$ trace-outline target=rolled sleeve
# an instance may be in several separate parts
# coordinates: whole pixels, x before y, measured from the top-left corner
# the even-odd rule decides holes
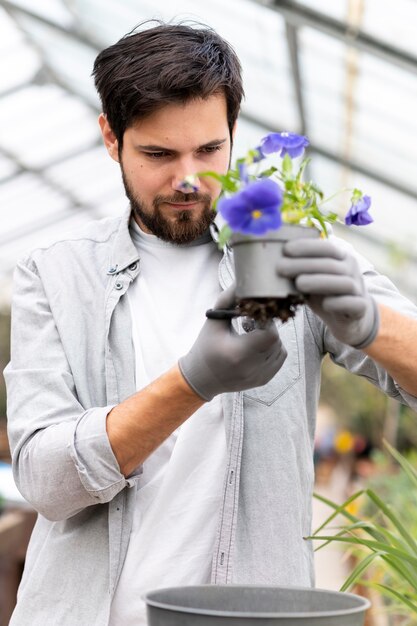
[[[106,419],[108,414],[114,406],[108,406],[103,408],[96,408],[88,410],[77,420],[74,432],[74,437],[71,445],[70,452],[79,476],[80,480],[86,491],[100,502],[106,502],[113,498],[126,484],[125,478],[121,473],[115,456],[110,445],[106,430]]]

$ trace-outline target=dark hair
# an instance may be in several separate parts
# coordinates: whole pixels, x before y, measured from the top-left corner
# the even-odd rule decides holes
[[[200,24],[195,27],[183,24],[166,24],[158,21],[158,25],[139,32],[128,33],[115,44],[103,50],[96,58],[93,71],[95,85],[100,97],[103,111],[117,139],[121,150],[125,130],[137,121],[167,104],[187,101],[197,98],[206,98],[217,93],[224,93],[226,98],[228,125],[231,132],[238,115],[243,93],[240,63],[232,47],[213,30]]]

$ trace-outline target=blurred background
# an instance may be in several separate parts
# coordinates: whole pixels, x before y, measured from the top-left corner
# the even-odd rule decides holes
[[[199,0],[0,0],[0,370],[8,361],[12,270],[17,260],[31,248],[43,244],[89,220],[120,214],[126,205],[117,164],[109,158],[101,143],[97,121],[100,108],[90,75],[96,54],[146,19],[197,20],[213,27],[235,47],[243,66],[246,95],[234,150],[235,157],[257,144],[267,132],[287,130],[307,135],[310,141],[310,177],[319,183],[327,197],[340,188],[358,187],[372,197],[373,224],[365,228],[334,229],[387,275],[412,300],[417,301],[417,36],[417,1],[409,0]],[[409,456],[417,444],[416,414],[384,397],[366,381],[357,379],[325,361],[323,371],[323,387],[316,444],[317,489],[341,501],[357,484],[362,485],[375,476],[390,476],[384,489],[403,492],[406,503],[408,487],[399,488],[381,455],[383,438]],[[24,547],[34,518],[11,487],[6,428],[5,382],[0,378],[0,496],[3,488],[3,508],[15,517],[2,535],[0,516],[0,586],[5,582],[0,626],[5,624],[24,558]],[[347,557],[336,551],[333,561],[329,561],[333,548],[318,553],[318,576],[322,587],[338,588],[346,575]],[[345,195],[328,206],[343,215],[348,207]],[[316,511],[319,518],[325,514],[319,505]]]

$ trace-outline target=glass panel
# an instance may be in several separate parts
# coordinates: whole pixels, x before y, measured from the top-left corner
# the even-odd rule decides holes
[[[352,189],[356,187],[372,197],[372,207],[371,212],[375,222],[369,226],[351,229],[370,234],[386,244],[394,241],[408,249],[413,253],[417,253],[417,242],[415,225],[417,214],[417,200],[410,197],[364,175],[344,167],[318,155],[313,155],[311,166],[312,176],[323,188],[327,196],[342,188]],[[342,218],[349,207],[349,194],[337,197],[331,204],[326,205],[330,209],[337,210]]]
[[[327,197],[343,188],[359,188],[373,199],[371,211],[375,222],[365,227],[348,227],[335,225],[335,234],[352,243],[357,251],[374,263],[377,269],[389,276],[401,290],[414,300],[417,296],[417,283],[415,279],[417,268],[417,243],[416,232],[417,200],[412,198],[355,171],[351,171],[340,165],[313,153],[311,167],[311,178],[319,184]],[[338,212],[342,221],[349,207],[350,192],[340,195],[324,206]]]
[[[26,43],[23,35],[12,20],[3,9],[0,8],[0,30],[1,34],[0,45],[0,55],[2,66],[0,74],[0,92],[11,90],[31,80],[39,69],[41,65],[39,57],[31,47]]]
[[[18,8],[22,8],[36,15],[66,27],[71,27],[73,24],[73,18],[71,14],[65,6],[65,3],[60,0],[43,0],[35,3],[33,0],[8,0],[11,2]]]
[[[119,211],[120,215],[127,203],[124,193],[119,164],[111,159],[104,147],[101,146],[51,167],[46,170],[46,175],[63,189],[71,193],[80,203],[100,207],[105,202],[108,207],[114,206],[112,213]],[[108,215],[109,214],[100,210],[100,214]]]
[[[344,58],[346,47],[338,41],[309,28],[304,28],[299,31],[300,61],[300,67],[307,129],[307,133],[311,141],[331,151],[338,151],[343,143],[345,113],[344,108],[344,97],[345,81]]]
[[[69,207],[69,201],[61,194],[46,184],[37,176],[28,173],[24,173],[17,176],[11,181],[4,183],[1,187],[1,193],[2,201],[0,207],[0,240],[2,244],[11,239],[17,237],[20,233],[24,234],[29,231],[38,223],[47,223],[54,215]]]
[[[3,180],[8,178],[17,172],[19,168],[17,166],[14,162],[0,155],[0,184],[2,180]]]
[[[0,137],[0,143],[9,153],[17,156],[26,166],[38,168],[50,163],[57,159],[62,159],[73,153],[90,145],[98,139],[99,133],[95,114],[80,101],[67,95],[60,87],[50,85],[42,87],[36,86],[30,86],[11,95],[0,102],[0,119],[8,119],[8,124],[1,128]]]
[[[244,156],[249,149],[252,149],[259,145],[260,140],[269,132],[268,128],[250,122],[243,117],[241,117],[238,124],[233,149],[233,160]]]
[[[299,0],[298,3],[299,4],[323,14],[324,15],[331,17],[340,21],[345,21],[346,17],[348,0]]]
[[[364,14],[362,22],[362,26],[363,30],[378,39],[417,57],[417,40],[416,35],[417,13],[417,4],[415,0],[367,0],[364,4]]]
[[[351,155],[354,160],[363,164],[371,164],[376,170],[389,175],[404,184],[417,190],[416,166],[417,160],[417,144],[409,138],[417,136],[417,122],[415,114],[417,107],[417,76],[395,67],[364,53],[359,61],[357,81],[353,90],[355,107],[353,120],[353,137]]]
[[[37,48],[42,51],[45,64],[59,80],[60,84],[68,87],[71,91],[80,95],[95,106],[99,105],[91,74],[93,63],[98,51],[84,44],[75,38],[36,20],[23,16],[18,16],[18,22],[28,35],[29,39],[35,43]]]
[[[343,44],[327,36],[304,28],[300,33],[301,51],[301,63],[308,134],[313,143],[365,167],[388,176],[410,188],[417,189],[417,180],[415,176],[415,164],[417,160],[417,145],[409,138],[417,133],[417,123],[415,115],[417,104],[417,77],[368,54],[350,50]]]

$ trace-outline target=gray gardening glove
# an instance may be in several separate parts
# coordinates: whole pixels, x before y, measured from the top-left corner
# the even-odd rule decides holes
[[[282,366],[287,355],[286,349],[282,344],[275,324],[271,322],[265,329],[256,329],[248,334],[239,335],[232,329],[231,320],[219,320],[207,319],[190,351],[179,359],[179,367],[185,379],[193,390],[206,401],[210,401],[217,394],[244,390],[264,385],[275,375]],[[215,308],[232,308],[235,302],[235,293],[233,287],[222,293],[215,303]]]
[[[302,293],[309,296],[307,303],[310,307],[324,322],[335,337],[343,343],[359,349],[368,346],[376,337],[379,326],[379,316],[376,302],[367,291],[357,260],[349,253],[328,240],[320,239],[296,239],[285,244],[283,252],[285,256],[277,262],[277,271],[281,275],[295,280],[295,286]]]

